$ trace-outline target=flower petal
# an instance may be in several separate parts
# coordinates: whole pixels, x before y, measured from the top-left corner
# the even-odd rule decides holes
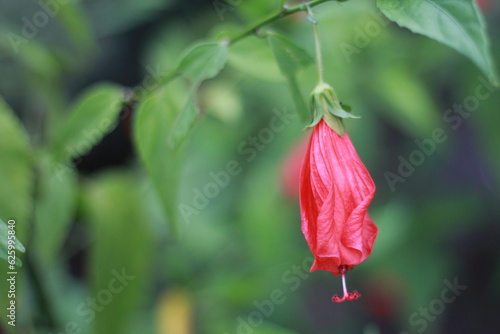
[[[365,260],[370,254],[378,230],[369,216],[367,211],[375,192],[375,185],[368,172],[357,154],[347,133],[341,136],[334,131],[322,120],[315,127],[312,133],[301,173],[301,189],[300,189],[302,229],[309,246],[315,257],[311,272],[318,269],[330,271],[336,275],[339,274],[339,266],[345,266],[349,269]]]

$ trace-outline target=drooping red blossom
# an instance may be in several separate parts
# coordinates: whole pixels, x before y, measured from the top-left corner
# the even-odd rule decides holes
[[[366,168],[357,154],[347,133],[340,135],[329,127],[325,121],[321,120],[314,128],[310,138],[307,154],[302,167],[300,185],[300,199],[302,226],[302,231],[315,258],[311,271],[320,270],[331,271],[335,276],[342,275],[344,291],[344,298],[339,298],[336,294],[332,299],[337,302],[356,299],[361,296],[356,292],[348,293],[345,284],[345,277],[346,271],[361,263],[370,255],[378,230],[367,212],[375,192],[375,185]]]

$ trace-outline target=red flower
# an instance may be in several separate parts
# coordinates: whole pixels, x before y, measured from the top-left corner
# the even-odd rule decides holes
[[[346,271],[361,263],[370,255],[378,230],[367,212],[368,207],[372,200],[375,192],[374,182],[356,152],[347,133],[340,135],[329,127],[330,126],[322,119],[314,128],[310,139],[306,157],[302,166],[300,185],[300,199],[302,226],[302,230],[315,259],[310,271],[321,270],[331,271],[335,276],[342,274],[344,293],[344,298],[339,298],[336,294],[332,299],[337,302],[356,299],[360,296],[356,291],[348,294],[345,284],[345,275]]]

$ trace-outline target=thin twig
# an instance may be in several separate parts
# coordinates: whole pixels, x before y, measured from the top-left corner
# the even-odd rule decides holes
[[[289,8],[285,7],[279,12],[248,28],[239,34],[232,38],[229,42],[229,44],[233,44],[253,34],[261,28],[277,20],[295,13],[307,11],[309,6],[311,8],[321,4],[328,1],[333,1],[331,0],[315,0],[310,2],[299,5]]]

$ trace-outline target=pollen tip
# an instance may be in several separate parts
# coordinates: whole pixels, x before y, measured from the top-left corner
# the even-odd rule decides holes
[[[348,293],[347,299],[350,300],[355,300],[361,297],[361,294],[357,293],[359,292],[355,290],[351,293]]]
[[[344,299],[344,298],[341,299],[336,293],[332,298],[332,301],[339,303],[345,300]]]
[[[361,297],[361,293],[360,295],[357,291],[353,291],[352,293],[349,293],[341,298],[336,294],[332,297],[332,301],[338,303],[343,302],[349,300],[355,300]]]

